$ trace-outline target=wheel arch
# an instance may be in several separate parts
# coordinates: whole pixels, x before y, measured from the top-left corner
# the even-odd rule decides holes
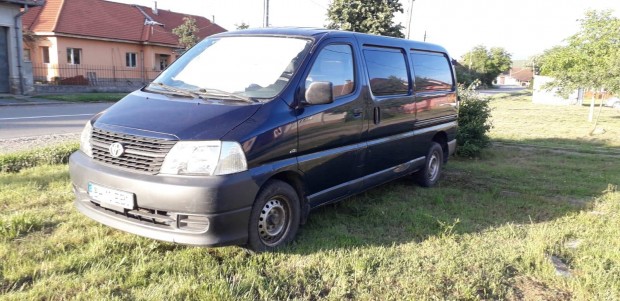
[[[309,211],[309,206],[307,202],[306,195],[305,190],[306,192],[305,186],[302,175],[293,171],[287,170],[289,171],[282,171],[270,177],[265,183],[269,182],[271,180],[278,180],[286,183],[292,186],[295,190],[299,198],[300,204],[301,214],[300,218],[301,224],[305,224]]]
[[[449,155],[448,138],[447,134],[443,131],[441,131],[436,133],[433,137],[431,141],[437,143],[441,146],[443,154],[443,163],[447,163]]]

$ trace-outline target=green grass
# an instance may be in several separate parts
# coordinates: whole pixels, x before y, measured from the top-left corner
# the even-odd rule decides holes
[[[560,106],[533,104],[530,96],[508,97],[501,97],[491,98],[493,128],[490,133],[491,138],[496,141],[524,143],[539,146],[561,147],[570,149],[596,151],[600,150],[607,151],[617,151],[620,146],[620,111],[611,108],[603,107],[601,113],[600,119],[597,127],[604,129],[605,133],[590,135],[594,124],[587,121],[589,109],[587,106]],[[599,111],[598,105],[595,110],[595,118]]]
[[[40,95],[36,97],[40,98],[52,100],[74,102],[115,102],[123,98],[128,93],[74,93],[70,94],[60,94]]]
[[[73,207],[68,168],[64,165],[42,166],[22,170],[18,173],[0,173],[0,299],[13,300],[48,299],[136,300],[185,299],[210,300],[458,300],[620,300],[620,231],[620,165],[588,153],[558,153],[547,149],[491,148],[476,160],[454,158],[448,165],[439,187],[428,189],[419,188],[409,179],[394,181],[338,203],[315,210],[292,245],[276,253],[251,255],[237,247],[211,248],[188,247],[141,238],[102,226],[80,214]],[[557,276],[549,258],[553,254],[570,267],[571,277]],[[578,242],[575,249],[568,244]]]

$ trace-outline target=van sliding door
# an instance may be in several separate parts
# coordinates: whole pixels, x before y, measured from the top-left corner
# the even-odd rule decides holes
[[[406,57],[406,52],[401,48],[367,47],[363,50],[366,67],[368,74],[371,93],[371,106],[368,113],[371,119],[367,136],[368,149],[365,162],[364,173],[369,176],[369,183],[372,184],[385,181],[396,176],[395,171],[406,170],[412,158],[413,136],[416,109]]]

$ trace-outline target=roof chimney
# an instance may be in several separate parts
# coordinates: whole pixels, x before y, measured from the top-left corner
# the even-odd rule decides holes
[[[154,5],[152,9],[153,14],[158,15],[157,1],[154,1]]]

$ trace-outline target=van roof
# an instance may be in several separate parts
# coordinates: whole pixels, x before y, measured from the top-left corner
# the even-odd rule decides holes
[[[447,53],[444,47],[434,44],[398,38],[376,35],[354,32],[338,30],[333,30],[321,28],[280,27],[276,28],[260,28],[226,32],[215,35],[212,37],[231,36],[266,35],[305,37],[310,38],[316,41],[320,41],[324,38],[333,37],[355,37],[360,44],[372,46],[385,46],[424,50]]]

